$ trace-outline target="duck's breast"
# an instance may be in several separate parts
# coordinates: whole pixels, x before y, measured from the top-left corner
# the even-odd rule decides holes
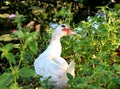
[[[60,57],[58,58],[54,58],[54,59],[51,57],[52,58],[48,57],[45,57],[41,58],[36,59],[35,63],[34,61],[34,65],[36,73],[44,77],[42,78],[45,79],[50,76],[51,76],[51,79],[54,80],[57,78],[58,78],[67,70],[68,64],[64,59]]]

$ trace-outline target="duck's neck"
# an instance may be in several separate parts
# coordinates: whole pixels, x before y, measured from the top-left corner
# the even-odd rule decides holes
[[[50,44],[43,54],[46,56],[56,57],[60,57],[61,55],[61,49],[62,47],[61,46],[60,37],[55,37],[57,38],[52,37]]]

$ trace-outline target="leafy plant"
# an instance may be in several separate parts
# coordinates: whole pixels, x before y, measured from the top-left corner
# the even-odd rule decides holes
[[[2,89],[8,87],[12,89],[14,89],[23,88],[18,86],[20,85],[18,83],[21,77],[29,78],[31,77],[35,77],[35,73],[32,67],[31,68],[28,64],[31,59],[31,62],[34,58],[34,54],[37,54],[37,49],[38,51],[37,45],[37,41],[36,41],[39,35],[39,33],[37,32],[30,32],[29,29],[24,28],[21,23],[22,23],[21,17],[17,12],[17,15],[15,17],[15,21],[17,24],[17,26],[18,30],[11,35],[21,42],[17,44],[11,43],[9,43],[5,45],[1,44],[0,51],[2,52],[1,54],[1,58],[2,60],[7,59],[8,62],[10,67],[9,68],[10,70],[9,71],[5,71],[0,77],[0,84],[1,82],[0,86]],[[17,53],[12,53],[12,49],[13,51],[16,47],[18,49]],[[29,58],[29,62],[28,60]]]
[[[36,75],[33,69],[33,62],[38,52],[38,48],[40,48],[40,53],[45,50],[50,40],[51,33],[52,31],[48,29],[48,25],[49,21],[57,21],[61,23],[70,24],[72,29],[79,33],[77,35],[65,37],[61,40],[63,45],[63,50],[62,55],[67,61],[74,60],[76,64],[75,68],[76,75],[74,79],[69,73],[68,76],[69,80],[68,84],[71,85],[66,89],[119,89],[120,87],[120,65],[119,67],[120,61],[119,53],[120,33],[120,11],[119,4],[113,9],[105,6],[97,8],[102,8],[97,12],[102,14],[98,14],[91,18],[87,21],[81,21],[80,23],[76,24],[72,21],[76,15],[76,12],[79,19],[81,13],[79,12],[83,7],[85,0],[76,0],[81,3],[73,2],[69,3],[67,1],[63,3],[57,1],[53,4],[44,2],[37,2],[38,4],[34,1],[22,1],[18,2],[8,1],[6,6],[10,7],[10,12],[14,12],[12,8],[16,8],[17,11],[25,15],[20,15],[18,12],[11,20],[17,27],[16,32],[12,33],[10,37],[17,39],[17,42],[12,41],[8,43],[0,43],[1,61],[5,61],[4,62],[2,67],[4,67],[3,72],[0,76],[0,88],[3,89],[9,88],[8,89],[35,89],[35,88],[42,89],[49,89],[54,86],[48,86],[49,78],[43,82],[39,80],[39,76]],[[40,27],[42,31],[40,37],[38,31],[31,32],[29,28],[24,27],[24,21],[28,21],[28,17],[30,20],[34,20],[38,23],[45,26]],[[30,12],[30,14],[26,15],[27,12]],[[3,17],[8,19],[8,16]],[[41,85],[45,85],[42,88]],[[64,6],[62,9],[62,5]],[[46,31],[45,29],[46,26]]]
[[[76,77],[74,78],[70,78],[69,82],[70,86],[68,89],[110,89],[119,89],[120,84],[119,79],[120,81],[119,73],[120,71],[115,68],[119,66],[119,62],[120,57],[118,55],[117,50],[119,45],[118,45],[120,41],[119,38],[120,34],[119,29],[120,31],[120,26],[117,24],[120,24],[120,19],[118,18],[120,14],[118,9],[111,9],[107,7],[101,7],[101,12],[103,12],[103,15],[99,17],[98,15],[94,17],[91,17],[90,21],[83,21],[79,24],[78,28],[82,27],[81,28],[81,30],[78,30],[78,35],[74,37],[71,37],[70,44],[72,46],[65,46],[67,47],[63,50],[71,56],[67,59],[71,59],[75,58],[76,64]],[[67,41],[63,43],[65,44],[63,45],[69,45]],[[71,53],[71,49],[73,50]],[[67,48],[67,51],[65,51],[66,50]]]

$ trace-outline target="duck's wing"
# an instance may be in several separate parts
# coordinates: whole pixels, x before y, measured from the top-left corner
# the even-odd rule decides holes
[[[40,59],[37,59],[34,63],[34,65],[36,73],[44,77],[42,78],[45,79],[49,77],[50,76],[51,76],[51,80],[54,80],[58,78],[66,71],[68,67],[68,63],[62,58],[61,57],[57,58],[44,57]]]
[[[69,86],[67,84],[68,80],[67,73],[70,73],[74,78],[74,74],[75,70],[74,72],[75,67],[74,69],[75,65],[74,61],[71,61],[67,69],[64,73],[60,78],[58,78],[56,86],[56,89],[60,89],[64,87],[65,87]]]

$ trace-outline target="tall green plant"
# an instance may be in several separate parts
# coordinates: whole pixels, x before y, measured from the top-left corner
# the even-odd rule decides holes
[[[26,64],[30,62],[27,62],[28,58],[32,58],[31,59],[32,61],[33,59],[32,59],[33,57],[34,58],[34,54],[37,54],[37,49],[38,51],[37,45],[37,41],[36,41],[39,35],[39,33],[37,32],[30,32],[30,30],[23,27],[22,26],[22,22],[24,19],[24,17],[23,16],[18,14],[17,12],[16,15],[14,18],[15,19],[14,21],[17,25],[17,30],[11,35],[13,36],[18,40],[19,40],[20,43],[17,44],[13,43],[9,43],[5,45],[1,44],[0,48],[1,54],[1,60],[7,59],[8,62],[10,67],[9,68],[10,70],[9,71],[5,71],[0,77],[0,87],[1,89],[5,88],[16,89],[23,88],[18,86],[20,86],[19,83],[18,83],[22,76],[23,77],[28,77],[26,78],[34,77],[35,75],[35,73],[32,67]],[[17,50],[17,53],[12,53],[12,50]],[[15,49],[16,48],[18,49]]]

